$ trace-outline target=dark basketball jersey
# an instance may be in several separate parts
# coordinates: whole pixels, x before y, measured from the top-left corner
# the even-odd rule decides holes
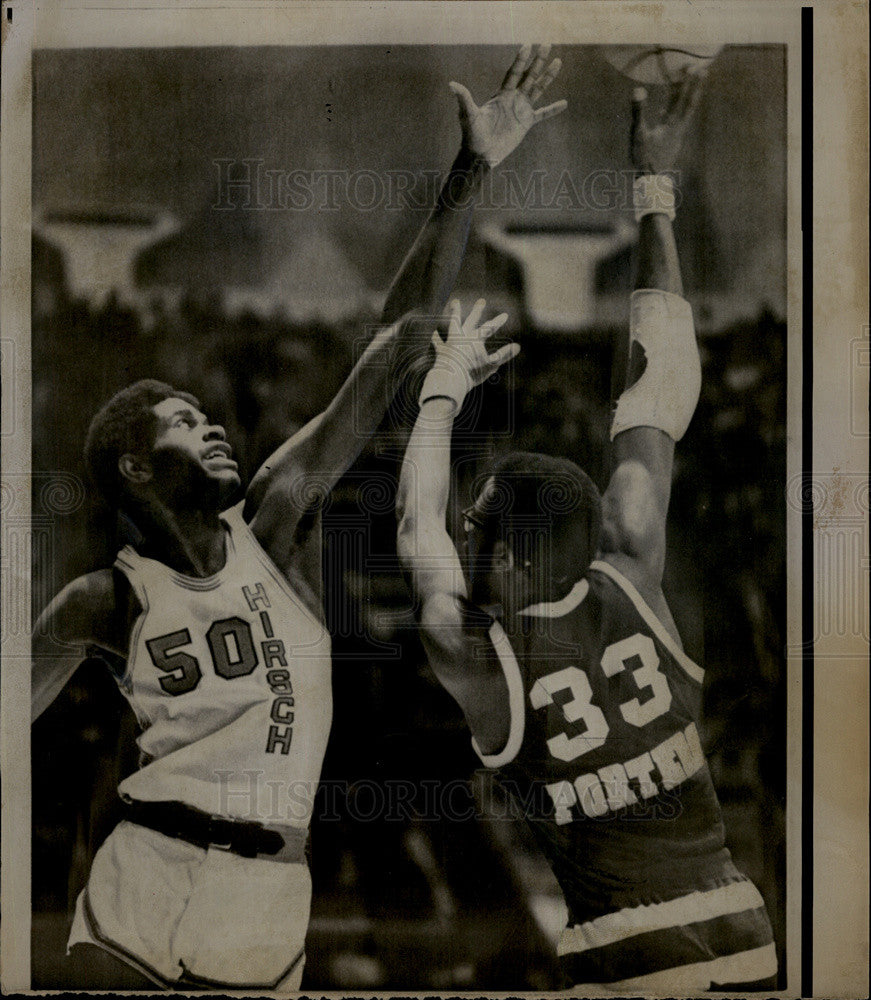
[[[519,803],[564,892],[570,920],[559,946],[572,982],[611,982],[646,976],[680,966],[708,966],[726,957],[728,968],[708,967],[693,985],[703,985],[708,971],[716,982],[750,981],[773,973],[774,953],[770,928],[758,890],[735,869],[725,845],[722,817],[698,733],[703,672],[684,652],[631,583],[610,564],[598,560],[562,601],[527,608],[507,623],[492,623],[489,634],[508,681],[511,720],[510,737],[501,753],[480,756]]]

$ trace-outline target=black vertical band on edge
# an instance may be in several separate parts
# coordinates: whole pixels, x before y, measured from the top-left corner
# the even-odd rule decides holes
[[[802,614],[802,713],[801,901],[801,996],[813,997],[813,835],[814,653],[813,414],[813,72],[813,7],[803,7],[801,11],[801,218],[802,244],[802,429],[801,433],[802,469],[801,557],[802,567],[801,608]]]

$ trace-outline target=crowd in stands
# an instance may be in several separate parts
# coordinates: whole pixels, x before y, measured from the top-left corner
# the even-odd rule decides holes
[[[690,430],[679,446],[672,500],[666,589],[688,650],[706,666],[705,735],[734,853],[764,894],[780,943],[784,928],[785,682],[786,324],[766,313],[703,339],[703,394]],[[324,771],[325,783],[344,789],[340,806],[323,804],[312,834],[315,901],[313,932],[348,907],[374,921],[418,917],[452,927],[450,914],[498,910],[511,925],[502,868],[494,861],[487,870],[487,840],[476,823],[461,823],[469,849],[464,860],[450,862],[444,844],[458,836],[448,821],[360,817],[350,806],[354,791],[380,784],[468,779],[477,768],[459,712],[433,679],[410,621],[407,591],[391,557],[395,525],[390,494],[397,471],[396,437],[388,426],[339,487],[324,519],[328,622],[334,634],[335,719]],[[281,315],[229,317],[217,300],[183,299],[178,307],[127,308],[111,297],[99,306],[70,301],[39,317],[33,329],[33,470],[85,476],[80,452],[93,411],[116,390],[143,376],[162,379],[198,395],[206,412],[222,423],[248,477],[271,450],[327,404],[354,362],[355,344],[372,318],[361,314],[339,325],[293,323]],[[65,693],[34,727],[34,909],[64,914],[83,878],[91,851],[112,825],[116,782],[135,762],[132,721],[106,670],[89,660]],[[459,509],[484,455],[514,447],[567,455],[586,468],[601,487],[606,483],[611,351],[618,331],[563,333],[515,328],[524,348],[506,381],[477,391],[462,419],[471,432],[457,438]],[[33,575],[33,600],[37,611],[68,579],[111,562],[121,536],[114,519],[90,490],[81,508],[54,516]],[[457,974],[432,973],[433,986],[497,985],[485,975],[487,956],[458,954],[456,941],[446,962]],[[369,959],[382,969],[409,958],[386,958],[376,932],[360,944],[351,981]],[[525,961],[540,978],[505,981],[505,989],[548,987],[546,963]],[[343,986],[341,959],[319,971],[322,987]],[[513,926],[491,949],[535,939],[529,928]],[[453,912],[439,891],[442,882],[454,893]]]

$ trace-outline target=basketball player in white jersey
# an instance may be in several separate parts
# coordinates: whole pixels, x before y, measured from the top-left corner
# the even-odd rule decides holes
[[[436,206],[391,289],[382,319],[388,326],[376,335],[331,404],[269,458],[239,500],[240,477],[223,429],[210,422],[195,398],[160,382],[142,381],[115,395],[93,419],[84,450],[89,471],[105,498],[135,523],[143,541],[123,548],[113,566],[74,580],[54,599],[36,624],[33,641],[33,717],[38,716],[63,688],[90,646],[102,651],[141,724],[141,767],[119,786],[127,814],[99,850],[77,905],[71,936],[70,986],[98,988],[192,988],[297,989],[301,978],[311,890],[304,846],[331,720],[330,645],[322,610],[320,506],[384,417],[394,379],[391,372],[409,353],[429,350],[428,333],[421,343],[413,320],[396,320],[411,310],[433,317],[443,309],[461,262],[476,190],[486,172],[513,150],[532,125],[563,110],[564,100],[537,110],[532,107],[560,70],[559,59],[547,64],[548,46],[522,48],[496,96],[479,108],[461,84],[451,84],[459,103],[463,143]]]
[[[703,670],[685,654],[661,587],[673,453],[693,414],[700,390],[701,372],[690,307],[684,299],[672,225],[676,205],[669,175],[701,84],[692,78],[674,93],[667,117],[649,126],[642,115],[643,91],[636,92],[633,108],[634,201],[640,226],[627,378],[612,417],[612,475],[603,496],[579,467],[567,459],[520,452],[494,464],[465,515],[468,586],[445,523],[450,483],[451,426],[468,390],[487,379],[519,349],[511,343],[488,355],[485,339],[505,320],[504,315],[479,326],[484,304],[478,302],[463,325],[455,302],[447,342],[435,336],[437,358],[422,387],[420,413],[406,452],[397,499],[399,555],[411,581],[422,638],[433,670],[464,711],[477,753],[519,803],[563,890],[570,918],[557,947],[567,986],[606,985],[622,995],[773,988],[777,962],[771,928],[759,890],[735,867],[725,846],[722,816],[698,734]]]

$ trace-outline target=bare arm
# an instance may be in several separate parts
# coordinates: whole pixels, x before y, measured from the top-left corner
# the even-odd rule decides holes
[[[36,719],[54,701],[86,656],[88,645],[96,645],[125,657],[127,653],[123,639],[123,622],[119,621],[119,613],[112,570],[102,570],[76,579],[56,595],[38,618],[32,633],[32,665],[31,686],[32,720]]]
[[[391,395],[392,381],[391,370],[399,353],[410,348],[421,328],[408,318],[378,332],[367,346],[348,377],[326,410],[311,421],[270,456],[254,477],[246,494],[244,515],[261,544],[281,566],[291,549],[300,519],[307,511],[318,508],[338,480],[351,465],[384,416]]]
[[[649,426],[641,413],[636,425],[615,434],[612,449],[612,476],[603,497],[602,553],[624,556],[636,566],[644,583],[656,589],[661,582],[665,558],[665,528],[671,488],[675,437],[659,426],[657,393],[692,393],[691,385],[683,386],[677,373],[672,383],[648,388]],[[673,92],[671,107],[663,123],[648,127],[643,120],[643,91],[633,97],[632,153],[637,175],[656,175],[671,169],[700,93],[701,80],[689,79]],[[663,211],[644,215],[640,222],[635,289],[658,290],[673,296],[682,296],[683,290],[678,255],[670,219]],[[623,388],[624,392],[639,384],[648,367],[652,368],[647,381],[651,381],[653,367],[643,348],[633,343],[629,352]],[[665,366],[679,374],[683,358],[667,355],[676,349],[666,344],[663,348]]]
[[[382,322],[393,322],[412,308],[427,316],[437,316],[443,309],[456,281],[466,248],[476,197],[484,177],[490,168],[485,159],[477,156],[464,144],[457,155],[440,192],[436,205],[405,259],[390,288],[382,312]]]
[[[447,344],[437,346],[436,367],[443,366],[447,394],[428,395],[425,385],[421,406],[403,461],[397,499],[398,534],[397,545],[399,558],[410,584],[422,640],[435,675],[463,709],[472,732],[485,752],[502,745],[507,735],[509,720],[502,672],[492,659],[474,646],[485,639],[465,628],[462,601],[467,594],[459,557],[445,525],[450,483],[450,444],[454,418],[460,407],[464,393],[491,375],[520,349],[512,343],[488,356],[485,345],[486,337],[505,322],[505,314],[477,327],[485,302],[479,301],[461,327],[458,304],[454,302]]]
[[[374,337],[328,409],[312,420],[269,458],[254,478],[246,495],[245,516],[261,543],[281,566],[290,554],[302,515],[316,508],[358,456],[384,417],[398,383],[393,372],[407,369],[410,356],[423,356],[429,350],[429,326],[410,321],[412,316],[436,316],[441,313],[458,274],[469,231],[475,196],[485,173],[510,153],[534,125],[561,112],[567,106],[564,100],[535,110],[533,106],[560,71],[558,58],[545,68],[550,46],[522,47],[496,95],[479,108],[466,88],[456,83],[450,84],[459,102],[463,140],[461,149],[444,184],[436,206],[402,266],[386,300],[381,321],[394,324]]]
[[[479,108],[467,89],[457,82],[450,85],[458,100],[462,133],[461,148],[443,185],[436,205],[405,260],[389,291],[382,315],[383,322],[391,322],[412,309],[430,317],[442,313],[457,278],[469,233],[476,195],[487,172],[513,151],[533,125],[559,113],[567,106],[563,100],[538,109],[532,107],[559,73],[561,62],[556,58],[545,68],[550,46],[524,46],[517,55],[496,95]]]
[[[656,427],[638,426],[620,433],[614,438],[611,455],[612,475],[603,498],[603,550],[621,552],[639,562],[652,579],[661,580],[665,557],[665,530],[670,494],[675,442],[669,435]],[[640,222],[636,288],[657,288],[681,295],[682,285],[671,223],[665,215],[647,215]],[[631,359],[623,388],[632,382]]]

